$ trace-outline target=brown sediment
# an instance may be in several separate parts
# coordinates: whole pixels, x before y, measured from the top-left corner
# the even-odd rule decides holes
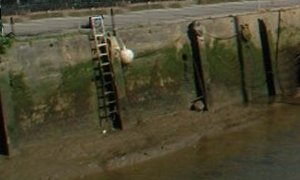
[[[97,133],[74,134],[56,139],[55,138],[47,139],[43,141],[28,143],[19,146],[18,153],[7,159],[3,158],[0,162],[0,177],[8,180],[26,177],[26,179],[71,179],[82,178],[88,175],[123,167],[145,161],[154,158],[160,157],[164,155],[194,144],[200,141],[202,137],[217,135],[236,129],[240,129],[258,121],[265,113],[269,107],[262,105],[250,105],[250,107],[236,106],[231,106],[206,112],[194,112],[186,110],[178,111],[148,119],[139,124],[134,125],[120,132],[111,132],[107,134]]]

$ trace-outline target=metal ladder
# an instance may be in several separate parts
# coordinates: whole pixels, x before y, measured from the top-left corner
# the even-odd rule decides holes
[[[109,53],[108,42],[105,30],[103,18],[102,16],[96,16],[88,18],[89,20],[91,31],[90,41],[93,59],[92,57],[93,62],[94,78],[97,94],[98,108],[100,125],[102,125],[103,120],[110,121],[114,129],[122,129],[122,121],[121,123],[119,104],[117,91],[114,77],[114,73]]]

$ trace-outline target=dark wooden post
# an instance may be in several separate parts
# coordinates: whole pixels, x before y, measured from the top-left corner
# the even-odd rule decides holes
[[[9,155],[9,151],[8,138],[6,128],[5,118],[4,116],[3,109],[2,98],[0,94],[0,154],[5,155]]]
[[[15,27],[14,26],[15,22],[13,17],[10,17],[10,21],[11,31],[14,35],[15,33]]]
[[[196,90],[197,100],[201,100],[204,106],[203,110],[206,111],[208,110],[207,103],[205,83],[204,81],[202,65],[202,61],[200,53],[200,47],[198,41],[198,34],[196,29],[195,28],[196,23],[194,20],[188,27],[188,31],[187,33],[190,40],[191,47],[192,49],[193,59],[194,79]]]
[[[248,103],[249,99],[248,100],[248,95],[246,87],[245,73],[245,69],[244,60],[242,43],[241,39],[241,35],[239,25],[238,17],[234,16],[234,21],[236,36],[237,51],[238,59],[240,66],[241,80],[240,78],[241,84],[241,91],[244,103]]]
[[[258,19],[259,30],[263,54],[263,58],[265,73],[267,85],[268,93],[269,96],[271,97],[276,95],[275,87],[274,82],[274,78],[272,66],[272,62],[270,53],[270,49],[267,31],[266,25],[262,19]]]
[[[112,27],[113,36],[116,36],[115,21],[114,16],[114,11],[112,7],[110,10],[111,15],[111,19]]]
[[[0,1],[0,35],[3,36],[3,29],[2,16],[2,4],[1,0]]]

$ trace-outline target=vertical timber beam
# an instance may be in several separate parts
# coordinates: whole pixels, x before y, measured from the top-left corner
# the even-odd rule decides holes
[[[114,11],[112,7],[110,10],[111,18],[112,30],[113,34],[111,35],[116,36],[115,20],[114,15]]]
[[[245,67],[244,60],[242,43],[240,30],[239,25],[239,21],[237,16],[234,16],[234,23],[236,35],[236,39],[237,51],[238,59],[240,66],[241,80],[240,78],[241,84],[241,90],[243,101],[244,103],[248,103],[249,100],[247,91],[246,86],[245,71]]]
[[[15,21],[13,17],[10,17],[10,23],[11,29],[11,33],[15,34],[15,27],[14,24],[15,26]]]
[[[5,117],[4,117],[2,98],[0,94],[0,154],[9,156],[9,151],[8,138],[6,128]]]
[[[0,32],[1,34],[0,35],[3,36],[4,34],[3,28],[2,17],[2,0],[0,0]]]
[[[262,48],[263,54],[263,58],[265,73],[267,84],[268,93],[269,97],[272,97],[276,95],[276,92],[274,82],[274,78],[272,66],[272,62],[270,53],[270,49],[267,30],[265,23],[262,19],[258,19],[259,30]]]
[[[197,99],[201,100],[204,106],[203,109],[205,111],[209,110],[208,109],[207,104],[207,100],[205,84],[203,74],[202,61],[200,51],[200,47],[198,41],[198,37],[199,35],[196,29],[196,21],[195,21],[190,24],[189,24],[187,33],[190,40],[191,48],[192,48],[193,60],[194,78],[197,96]]]

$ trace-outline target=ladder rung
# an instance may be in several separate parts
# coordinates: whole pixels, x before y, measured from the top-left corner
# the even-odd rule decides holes
[[[106,66],[110,64],[109,62],[105,62],[100,64],[102,65],[100,66]]]
[[[103,93],[105,94],[104,95],[114,94],[114,91],[107,91]]]
[[[98,46],[96,47],[104,47],[108,45],[105,43],[101,43],[96,45]]]
[[[114,92],[113,91],[109,91],[109,92],[100,93],[104,95],[100,96],[98,96],[98,99],[103,99],[108,97],[106,96],[110,94],[114,94]]]
[[[115,110],[108,112],[109,116],[111,114],[117,113],[117,112],[116,108]]]
[[[113,74],[110,72],[103,72],[103,74],[104,76],[111,75]]]
[[[116,100],[111,100],[113,101],[108,101],[107,104],[112,104],[116,103]]]
[[[102,33],[101,34],[97,34],[93,35],[97,38],[98,37],[104,37],[104,34]]]
[[[108,56],[108,53],[99,53],[100,57],[104,56]]]

